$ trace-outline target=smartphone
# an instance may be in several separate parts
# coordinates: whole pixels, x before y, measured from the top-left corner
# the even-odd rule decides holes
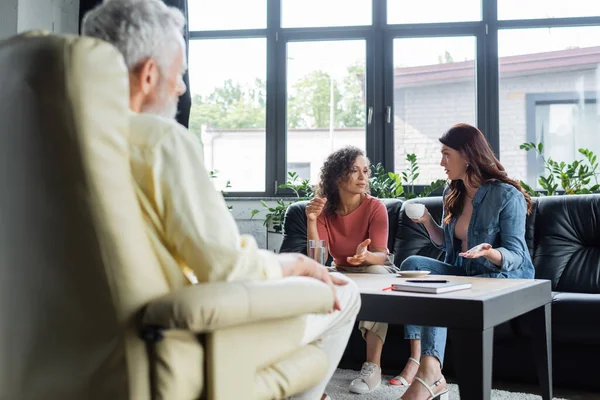
[[[416,280],[412,279],[414,280],[408,280],[405,282],[416,283],[447,283],[450,281],[446,280]]]

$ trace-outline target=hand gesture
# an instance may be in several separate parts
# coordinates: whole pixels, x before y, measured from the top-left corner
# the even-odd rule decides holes
[[[335,290],[335,285],[345,285],[349,282],[340,278],[330,274],[328,269],[310,258],[301,254],[287,253],[278,254],[279,261],[284,271],[284,276],[302,276],[309,277],[320,280],[330,287],[334,294],[334,306],[333,310],[341,310],[340,303]]]
[[[466,258],[477,258],[482,257],[487,255],[489,251],[493,247],[489,244],[487,243],[483,243],[481,244],[476,246],[468,250],[469,251],[459,253],[459,256]]]
[[[431,217],[427,208],[425,206],[423,214],[420,218],[414,219],[411,218],[412,221],[416,223],[420,223],[425,224]]]
[[[347,257],[347,262],[351,265],[357,266],[362,264],[365,262],[368,251],[368,246],[371,242],[371,239],[367,239],[361,243],[357,246],[356,254],[352,257]]]
[[[323,210],[327,200],[326,198],[314,198],[310,200],[305,209],[306,215],[309,221],[316,221],[318,216],[320,215]]]

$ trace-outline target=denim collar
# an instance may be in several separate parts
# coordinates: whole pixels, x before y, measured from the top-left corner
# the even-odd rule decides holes
[[[473,196],[472,204],[475,205],[480,204],[483,199],[492,185],[492,183],[488,182],[486,182],[478,188],[474,197]]]

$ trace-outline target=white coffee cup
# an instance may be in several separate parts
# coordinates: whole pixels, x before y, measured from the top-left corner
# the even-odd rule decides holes
[[[425,206],[424,204],[416,203],[407,203],[404,207],[405,213],[409,218],[413,219],[417,219],[422,217],[425,211]]]

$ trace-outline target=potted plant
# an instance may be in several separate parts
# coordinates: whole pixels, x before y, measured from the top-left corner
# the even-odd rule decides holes
[[[535,151],[541,158],[544,164],[544,168],[549,174],[545,176],[543,175],[538,178],[538,183],[544,190],[546,195],[550,196],[563,193],[567,195],[576,194],[581,194],[600,193],[600,185],[597,172],[598,167],[597,156],[590,150],[581,148],[577,151],[584,156],[584,160],[576,160],[571,163],[558,162],[550,158],[546,159],[543,153],[543,143],[526,142],[520,145],[520,149],[527,151]],[[520,180],[521,186],[533,197],[544,195],[536,190],[524,182]],[[561,188],[563,190],[559,190],[559,183]]]
[[[265,201],[261,200],[261,204],[267,212],[263,224],[267,230],[267,249],[278,250],[283,239],[282,233],[283,229],[283,222],[288,206],[298,201],[309,200],[314,196],[314,190],[309,180],[302,180],[296,172],[288,172],[287,182],[278,186],[281,189],[291,189],[295,196],[290,200],[278,199],[274,206],[269,206]],[[258,214],[261,210],[255,209],[251,212],[251,218]]]
[[[419,193],[415,193],[414,184],[420,174],[419,169],[418,162],[416,154],[407,154],[406,159],[408,163],[406,169],[399,174],[392,172],[387,172],[380,162],[376,166],[372,166],[372,176],[369,181],[372,195],[381,199],[388,198],[393,198],[410,199],[420,197],[426,197],[435,191],[445,186],[446,179],[439,179],[432,182]]]

